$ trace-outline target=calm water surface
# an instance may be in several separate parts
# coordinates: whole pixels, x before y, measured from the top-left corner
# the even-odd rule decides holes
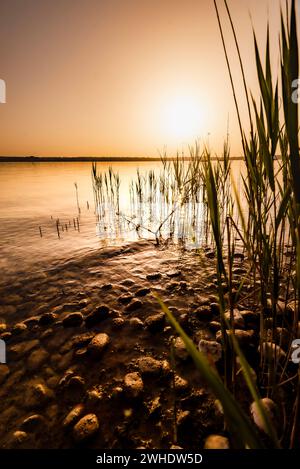
[[[0,163],[0,267],[4,273],[9,272],[27,270],[35,265],[44,268],[52,261],[76,256],[88,250],[98,248],[104,245],[120,243],[136,238],[135,232],[127,232],[125,236],[113,237],[108,234],[100,239],[97,229],[91,175],[92,163],[48,163]],[[98,171],[107,171],[110,165],[120,174],[121,182],[120,197],[124,210],[129,202],[128,188],[130,179],[135,175],[137,165],[142,172],[158,167],[161,163],[118,163],[97,163]],[[68,230],[60,231],[60,240],[57,235],[56,224],[57,218],[68,225]],[[78,185],[80,216],[78,212],[74,182]],[[74,230],[73,219],[79,217],[80,231]],[[42,231],[42,238],[40,235],[39,226]]]
[[[117,234],[113,232],[98,233],[96,219],[91,174],[92,163],[48,163],[0,163],[0,267],[3,275],[33,270],[37,268],[46,268],[55,261],[72,258],[90,250],[109,245],[119,244],[136,239],[137,235],[134,228]],[[136,168],[139,167],[142,174],[147,171],[153,169],[159,173],[161,166],[160,162],[141,162],[125,163],[118,162],[114,163],[97,163],[98,171],[107,171],[110,166],[119,173],[121,181],[120,194],[121,209],[126,211],[130,203],[128,190],[130,182],[136,175]],[[56,223],[57,218],[68,229],[60,232],[60,239],[57,234]],[[238,176],[241,168],[241,162],[233,162],[234,173]],[[80,209],[79,215],[76,198],[75,183],[77,183]],[[74,229],[73,220],[79,217],[79,231]],[[42,238],[39,228],[41,226]]]

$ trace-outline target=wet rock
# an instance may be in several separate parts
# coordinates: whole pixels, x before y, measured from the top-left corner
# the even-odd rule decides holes
[[[72,409],[67,415],[64,419],[62,423],[62,426],[66,428],[71,426],[75,424],[77,422],[84,412],[85,409],[84,404],[80,403],[81,404],[78,404],[74,407]]]
[[[8,341],[12,336],[11,332],[5,332],[1,334],[0,333],[0,338],[5,341]]]
[[[185,428],[191,424],[191,413],[189,410],[185,410],[185,411],[182,410],[178,412],[177,417],[177,426],[178,430],[182,431],[183,427]]]
[[[245,327],[245,322],[243,317],[238,309],[234,309],[233,312],[233,324],[234,328],[239,329],[244,329]],[[230,325],[231,322],[231,315],[230,311],[228,311],[224,313],[225,320],[226,318]]]
[[[14,432],[9,440],[8,446],[10,447],[8,448],[17,448],[21,446],[29,440],[29,436],[26,432],[18,430]]]
[[[211,318],[212,314],[212,312],[210,306],[206,305],[201,305],[203,306],[199,306],[194,312],[198,319],[203,320],[207,320]]]
[[[39,324],[42,326],[47,326],[51,324],[56,321],[57,317],[57,316],[55,313],[51,312],[46,312],[48,313],[44,313],[41,317],[40,315]]]
[[[205,440],[204,445],[204,449],[221,449],[219,450],[229,449],[230,447],[228,438],[225,437],[220,435],[209,435]]]
[[[150,332],[155,333],[163,330],[165,325],[165,314],[163,313],[157,313],[159,314],[152,315],[147,318],[144,323],[146,327]]]
[[[30,351],[39,346],[39,341],[37,340],[29,340],[31,341],[22,342],[15,345],[9,348],[8,352],[10,361],[11,360],[17,360],[27,355]]]
[[[164,361],[157,360],[152,357],[148,356],[144,356],[146,357],[142,357],[137,360],[137,365],[142,375],[159,375],[164,372],[167,372],[169,367],[168,362]]]
[[[122,304],[126,304],[125,305],[130,303],[133,298],[134,298],[133,295],[123,295],[118,298],[118,302]]]
[[[260,322],[260,313],[258,312],[253,311],[249,310],[243,310],[239,312],[242,316],[245,322],[246,327],[249,328],[253,328],[251,329],[258,327]]]
[[[92,340],[95,335],[95,333],[91,332],[88,332],[74,336],[71,341],[72,347],[77,349],[78,348],[84,347]]]
[[[120,329],[121,328],[125,325],[125,321],[124,319],[120,317],[115,317],[117,318],[113,318],[111,322],[112,326],[116,329]]]
[[[141,375],[137,372],[133,372],[125,375],[124,380],[124,388],[128,396],[132,397],[133,398],[137,398],[142,394],[143,390],[144,387],[143,382]]]
[[[125,311],[127,312],[131,312],[135,311],[143,306],[142,302],[139,300],[135,300],[130,303],[130,304],[126,306]]]
[[[278,428],[279,411],[278,407],[274,401],[269,398],[264,398],[260,400],[261,405],[263,406],[273,428]],[[250,407],[250,412],[254,422],[261,431],[268,433],[263,420],[262,420],[258,405],[254,400]]]
[[[15,335],[19,335],[27,331],[27,325],[23,322],[15,324],[11,330],[12,334]]]
[[[0,386],[3,382],[4,383],[10,372],[9,368],[8,366],[4,364],[0,364]]]
[[[97,386],[92,389],[87,391],[87,399],[88,403],[95,404],[102,400],[104,395],[103,390],[101,386]]]
[[[104,350],[108,345],[110,343],[110,339],[108,335],[105,333],[98,333],[92,340],[89,344],[88,347],[88,351],[92,356],[96,358],[101,356]]]
[[[218,332],[216,331],[220,330],[221,326],[220,322],[216,321],[211,321],[209,324],[209,329],[214,332]]]
[[[53,398],[53,393],[48,387],[41,383],[35,383],[37,384],[33,384],[26,388],[24,400],[24,404],[26,408],[33,408],[42,407]]]
[[[142,329],[144,325],[141,319],[137,318],[138,317],[133,317],[128,320],[128,324],[132,327],[138,329]]]
[[[121,285],[127,286],[129,287],[134,285],[135,283],[135,281],[131,279],[126,279],[120,283],[123,284]]]
[[[88,328],[93,326],[108,318],[109,318],[109,308],[105,305],[101,305],[94,311],[89,314],[85,319],[85,323]]]
[[[38,349],[33,351],[30,355],[27,360],[27,366],[30,371],[37,371],[47,360],[49,356],[48,352],[45,350],[41,348]]]
[[[140,288],[140,289],[136,291],[135,296],[139,297],[143,297],[150,293],[152,289],[144,287],[146,288]]]
[[[64,387],[66,399],[75,402],[80,400],[83,395],[85,391],[85,380],[80,376],[72,376],[68,381]]]
[[[171,278],[178,277],[182,275],[182,272],[179,270],[172,270],[167,272],[167,276]]]
[[[83,315],[79,312],[71,312],[73,313],[69,313],[63,320],[63,326],[67,328],[68,327],[76,327],[81,325],[83,321]]]
[[[81,442],[86,440],[92,437],[99,429],[99,424],[97,416],[94,414],[87,414],[79,420],[76,424],[73,429],[73,436],[76,442]]]
[[[163,275],[159,272],[155,272],[157,273],[151,273],[147,275],[146,276],[147,280],[152,281],[159,280],[162,276]]]
[[[220,313],[220,308],[219,303],[215,302],[211,302],[210,305],[211,311],[213,315],[219,315]]]
[[[189,384],[187,380],[186,380],[180,376],[176,374],[174,380],[175,390],[179,392],[181,392],[185,391],[189,388]]]
[[[74,357],[75,359],[80,361],[86,358],[87,354],[87,348],[84,347],[84,348],[77,349],[74,353]]]
[[[211,360],[215,363],[216,363],[221,359],[222,355],[222,347],[220,343],[216,341],[201,339],[198,345],[199,351],[203,353],[207,356],[209,360]]]
[[[180,283],[178,282],[172,282],[166,286],[166,289],[171,292],[173,292],[180,287]]]
[[[239,329],[235,329],[234,333],[236,338],[238,342],[241,347],[247,347],[251,345],[254,345],[255,341],[254,331],[247,331]],[[222,333],[223,332],[219,331],[216,334],[216,341],[221,343],[222,341]],[[230,337],[232,333],[232,331],[228,330],[226,330],[227,335]]]
[[[177,337],[173,342],[174,354],[178,359],[182,360],[186,360],[189,356],[188,352],[185,346],[184,342],[181,337]]]
[[[44,417],[38,414],[34,414],[24,419],[20,426],[21,430],[31,433],[35,431],[40,427],[44,426],[45,425],[45,421]]]

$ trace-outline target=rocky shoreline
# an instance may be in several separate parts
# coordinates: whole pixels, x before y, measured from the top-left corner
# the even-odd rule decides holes
[[[214,253],[209,250],[198,253],[155,247],[153,243],[144,241],[119,248],[108,248],[31,276],[16,279],[15,283],[1,284],[0,337],[7,343],[7,364],[0,364],[0,448],[71,448],[75,447],[100,448],[185,448],[194,449],[215,447],[230,448],[230,438],[226,432],[221,407],[201,379],[181,340],[167,322],[152,292],[158,294],[196,344],[209,355],[213,365],[222,370],[222,353],[217,295]],[[234,311],[234,322],[237,337],[253,367],[257,366],[259,314],[245,302]],[[250,397],[242,378],[237,380],[236,388],[242,404],[249,410]],[[236,255],[234,273],[238,277],[246,272],[242,255]],[[285,355],[284,346],[281,342],[276,352]],[[265,341],[266,355],[274,346]],[[170,351],[173,343],[174,357]]]

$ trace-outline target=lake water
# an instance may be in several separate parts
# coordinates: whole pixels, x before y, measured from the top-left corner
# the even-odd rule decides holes
[[[43,163],[0,163],[0,267],[3,272],[18,272],[29,268],[34,265],[44,267],[55,259],[69,258],[80,254],[85,251],[109,244],[120,243],[135,238],[134,234],[126,233],[126,239],[118,239],[108,236],[101,239],[97,230],[91,174],[92,163]],[[110,165],[120,174],[121,182],[120,190],[122,203],[126,206],[128,202],[128,187],[130,178],[134,175],[138,165],[143,172],[156,167],[161,163],[118,163],[97,163],[98,171],[107,171]],[[57,234],[56,221],[59,217],[62,224],[67,224],[68,229],[60,230],[60,239]],[[73,218],[79,217],[80,231],[74,229]],[[77,183],[80,212],[79,216],[76,198],[75,182]],[[41,237],[39,227],[43,230]]]
[[[0,267],[3,274],[11,274],[38,268],[48,268],[49,264],[60,259],[69,259],[88,251],[99,247],[127,242],[137,238],[137,233],[133,226],[126,230],[115,232],[109,230],[100,232],[96,217],[91,175],[92,163],[67,162],[63,163],[48,163],[0,163]],[[98,171],[107,171],[110,166],[119,173],[121,182],[120,191],[120,198],[121,208],[126,211],[130,202],[129,193],[130,180],[135,177],[138,166],[142,174],[150,170],[160,171],[162,166],[160,162],[137,162],[127,163],[117,162],[115,163],[97,163]],[[233,162],[234,172],[240,172],[241,162]],[[77,205],[75,183],[77,183],[80,214]],[[56,219],[60,219],[59,238],[56,225]],[[79,231],[77,224],[77,217],[79,222]]]

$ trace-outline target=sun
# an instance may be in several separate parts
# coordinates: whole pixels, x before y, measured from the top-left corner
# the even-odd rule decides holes
[[[168,139],[175,143],[189,142],[197,138],[202,134],[204,121],[203,111],[199,100],[191,96],[175,96],[170,99],[168,103],[166,103],[163,117],[164,121],[164,125]]]

